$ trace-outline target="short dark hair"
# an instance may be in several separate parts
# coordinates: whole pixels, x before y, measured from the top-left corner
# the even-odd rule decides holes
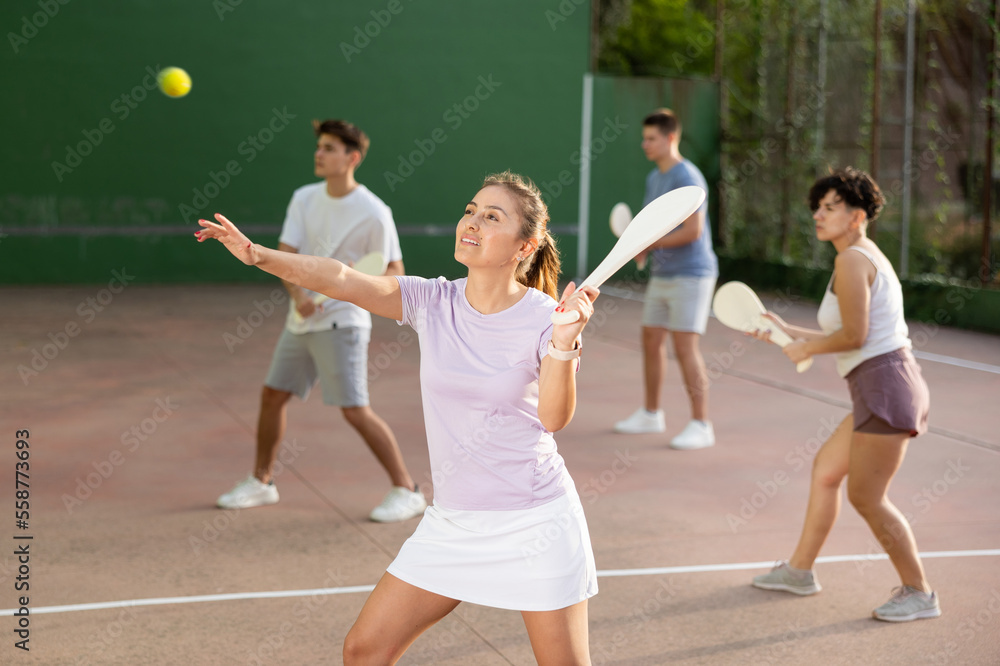
[[[336,119],[329,119],[323,121],[313,120],[313,127],[317,137],[326,134],[336,137],[342,141],[348,151],[358,151],[363,161],[370,145],[370,141],[367,135],[355,125],[347,121]]]
[[[661,108],[645,117],[643,121],[643,127],[650,126],[657,127],[662,134],[667,135],[675,132],[679,133],[681,130],[681,122],[673,111],[668,108]]]
[[[849,166],[837,171],[831,170],[830,174],[816,180],[809,192],[809,202],[810,210],[814,212],[819,208],[820,201],[831,190],[850,207],[863,210],[869,221],[875,220],[885,204],[885,199],[878,185],[869,174],[861,170]]]

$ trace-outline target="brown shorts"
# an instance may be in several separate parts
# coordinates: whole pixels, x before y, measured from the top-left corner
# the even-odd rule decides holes
[[[926,431],[929,408],[929,390],[922,376],[920,368],[910,350],[904,348],[868,359],[857,366],[846,376],[853,405],[854,431],[879,434],[906,432],[915,437]]]

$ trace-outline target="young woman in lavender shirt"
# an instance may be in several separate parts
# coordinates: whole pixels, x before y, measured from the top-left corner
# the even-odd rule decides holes
[[[406,276],[367,276],[337,261],[280,252],[255,245],[221,214],[217,224],[202,220],[199,241],[215,237],[240,260],[291,282],[413,327],[419,335],[421,357],[420,379],[435,500],[373,591],[344,642],[344,664],[394,664],[418,636],[453,610],[461,601],[520,611],[538,664],[589,664],[587,600],[597,592],[596,567],[580,500],[552,435],[570,423],[576,407],[575,377],[581,352],[581,334],[592,313],[598,289],[587,288],[576,294],[571,282],[556,302],[559,256],[548,230],[548,211],[536,186],[514,173],[490,175],[466,207],[456,228],[454,257],[468,268],[468,277],[453,281]],[[573,324],[552,325],[550,315],[557,307],[581,313]]]

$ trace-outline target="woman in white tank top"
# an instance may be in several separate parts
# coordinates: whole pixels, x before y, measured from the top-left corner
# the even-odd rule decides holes
[[[909,522],[887,497],[889,485],[902,463],[909,440],[926,429],[929,394],[913,356],[903,313],[901,287],[889,261],[866,235],[867,224],[880,213],[884,199],[876,183],[865,173],[850,167],[817,180],[809,195],[818,240],[831,242],[837,250],[833,276],[817,315],[822,331],[789,325],[772,312],[767,316],[796,341],[783,348],[786,355],[796,364],[816,354],[835,353],[839,374],[848,380],[854,409],[817,452],[813,467],[809,500],[802,535],[790,559],[752,581],[756,587],[808,595],[821,591],[812,567],[840,511],[840,490],[846,477],[848,498],[887,553],[903,584],[888,602],[873,612],[875,619],[899,622],[940,616],[939,600],[927,582]],[[769,332],[757,332],[756,337],[769,340]]]

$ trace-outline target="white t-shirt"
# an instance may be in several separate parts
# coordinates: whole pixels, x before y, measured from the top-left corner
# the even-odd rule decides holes
[[[853,245],[847,249],[858,251],[872,262],[877,272],[871,288],[869,311],[869,328],[861,348],[835,354],[840,377],[846,377],[850,371],[865,360],[903,348],[909,349],[912,345],[908,335],[908,327],[904,318],[901,285],[891,266],[886,266],[869,251]],[[837,296],[832,292],[832,279],[819,308],[817,316],[819,325],[824,333],[829,335],[843,327]]]
[[[403,259],[390,208],[362,184],[343,197],[335,199],[327,193],[325,180],[299,188],[294,192],[288,208],[279,241],[297,249],[300,254],[333,258],[349,264],[374,251],[381,251],[387,263]],[[350,303],[331,299],[323,303],[323,309],[304,319],[296,317],[294,301],[290,301],[290,306],[285,328],[296,334],[347,327],[371,328],[371,316],[367,311]],[[307,296],[314,297],[316,293],[305,289]]]

